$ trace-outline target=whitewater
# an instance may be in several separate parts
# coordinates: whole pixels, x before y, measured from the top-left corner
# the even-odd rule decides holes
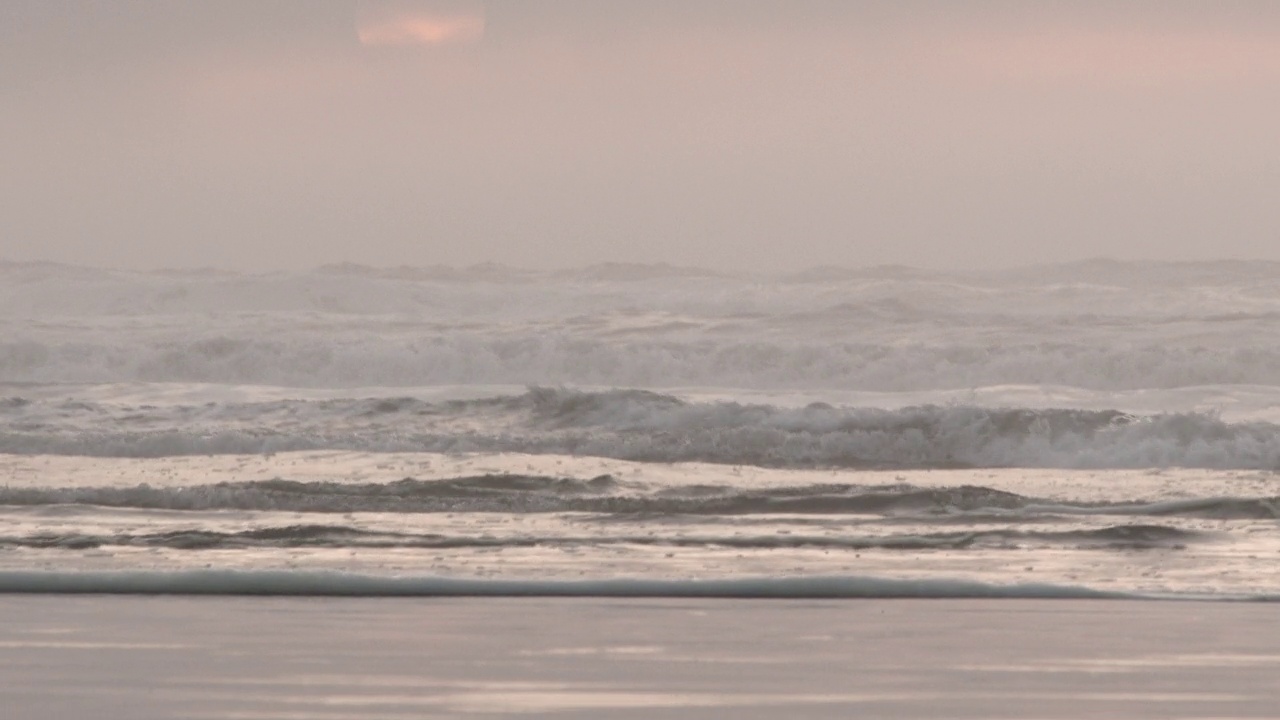
[[[210,270],[127,272],[42,263],[0,263],[0,592],[233,594],[755,597],[990,597],[1279,599],[1280,584],[1280,263],[1130,263],[1098,261],[995,272],[945,274],[902,267],[817,269],[786,275],[737,275],[659,265],[606,265],[560,271],[531,271],[497,265],[386,269],[342,264],[299,273],[242,274]]]

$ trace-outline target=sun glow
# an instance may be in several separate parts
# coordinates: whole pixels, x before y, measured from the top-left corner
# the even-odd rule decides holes
[[[400,46],[461,44],[477,42],[483,38],[485,30],[485,18],[482,7],[475,3],[388,3],[370,4],[362,8],[357,31],[359,41],[365,46]]]

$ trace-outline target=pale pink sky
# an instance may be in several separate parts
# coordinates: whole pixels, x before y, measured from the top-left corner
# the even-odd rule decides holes
[[[1280,4],[1272,2],[1145,2],[648,0],[640,4],[593,0],[300,0],[175,3],[164,0],[6,0],[0,17],[0,260],[48,260],[134,267],[214,265],[241,269],[298,268],[343,260],[375,265],[498,262],[546,268],[606,261],[668,262],[745,270],[791,269],[820,264],[974,267],[1071,260],[1095,256],[1166,259],[1280,256]]]

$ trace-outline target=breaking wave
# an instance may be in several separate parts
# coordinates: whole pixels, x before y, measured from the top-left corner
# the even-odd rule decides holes
[[[666,394],[637,390],[595,392],[536,387],[523,394],[478,400],[430,402],[407,397],[343,400],[297,400],[156,407],[14,398],[0,402],[0,453],[136,457],[208,454],[251,454],[320,449],[391,452],[568,454],[650,462],[699,462],[791,468],[966,468],[971,467],[1280,469],[1280,426],[1267,422],[1228,422],[1211,413],[1138,415],[1115,411],[979,407],[964,405],[927,405],[893,410],[813,404],[798,408],[730,402],[687,402]]]

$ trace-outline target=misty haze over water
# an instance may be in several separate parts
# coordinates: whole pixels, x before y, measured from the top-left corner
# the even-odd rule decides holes
[[[1280,259],[1280,207],[1273,201],[1280,170],[1280,6],[1267,0],[1083,2],[668,0],[608,4],[590,0],[221,0],[217,2],[11,0],[0,6],[0,171],[0,260],[44,260],[139,269],[210,266],[251,272],[349,261],[377,266],[498,263],[546,269],[619,261],[703,266],[718,270],[798,272],[809,266],[894,264],[970,270],[1111,256],[1139,260]]]

